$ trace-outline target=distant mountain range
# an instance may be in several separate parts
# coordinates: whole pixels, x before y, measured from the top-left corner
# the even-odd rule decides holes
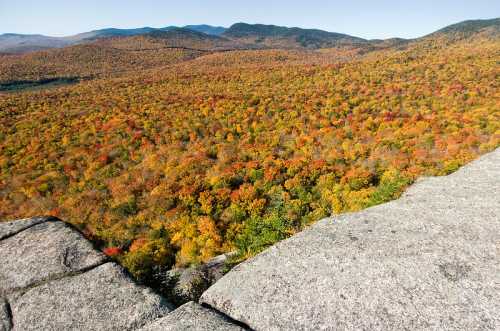
[[[53,37],[36,34],[29,35],[27,34],[18,34],[8,33],[0,35],[0,52],[7,53],[23,53],[33,51],[53,48],[57,48],[94,41],[98,39],[114,37],[126,37],[147,34],[160,31],[170,31],[180,28],[175,26],[169,26],[162,28],[155,28],[147,27],[131,29],[125,29],[109,28],[90,31],[71,36],[63,37]],[[227,28],[207,25],[189,25],[181,28],[198,32],[208,35],[218,36],[225,32]]]
[[[238,23],[233,25],[221,35],[230,39],[243,41],[252,44],[261,44],[266,46],[279,48],[283,47],[288,48],[322,48],[333,47],[342,43],[363,43],[368,40],[343,34],[314,29],[291,28],[279,26],[271,25]]]
[[[58,48],[67,46],[72,44],[63,38],[51,37],[40,35],[32,35],[14,34],[8,33],[0,35],[0,52],[11,53],[22,53],[32,51],[41,50],[49,48]]]
[[[186,38],[204,39],[215,42],[219,45],[231,46],[231,42],[236,43],[234,48],[241,48],[241,45],[246,45],[250,48],[303,48],[314,49],[334,47],[340,45],[367,44],[392,44],[409,41],[404,39],[396,38],[385,40],[368,40],[344,34],[337,33],[314,29],[291,28],[272,25],[237,23],[228,28],[206,25],[188,25],[183,27],[169,26],[162,28],[155,28],[147,27],[132,29],[120,29],[112,28],[96,30],[66,37],[51,37],[42,35],[6,34],[0,35],[0,53],[21,53],[52,48],[59,48],[72,45],[88,43],[101,39],[145,35],[169,37],[161,34],[170,31],[174,31],[175,38],[180,39],[184,34]],[[488,36],[497,36],[500,31],[500,18],[485,20],[472,20],[454,24],[439,30],[423,38],[446,36],[457,38],[463,38],[477,33],[481,33]]]
[[[228,29],[224,27],[205,25],[188,25],[183,27],[186,29],[191,30],[203,33],[210,35],[220,36],[221,35]]]

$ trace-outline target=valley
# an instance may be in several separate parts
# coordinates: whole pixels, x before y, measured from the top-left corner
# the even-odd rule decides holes
[[[138,279],[147,282],[157,270],[201,264],[220,254],[237,251],[234,263],[247,259],[329,215],[364,209],[396,198],[411,183],[421,176],[447,175],[473,159],[500,146],[500,98],[498,72],[500,49],[499,19],[461,23],[415,40],[368,40],[324,31],[261,25],[239,24],[212,34],[180,28],[118,36],[109,31],[101,37],[58,48],[0,55],[0,91],[9,91],[0,95],[0,219],[15,219],[40,214],[57,216],[71,222],[98,246],[121,263]]]

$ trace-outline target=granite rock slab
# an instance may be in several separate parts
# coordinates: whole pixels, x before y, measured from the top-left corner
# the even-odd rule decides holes
[[[107,263],[81,274],[56,280],[33,288],[10,302],[15,329],[22,330],[135,330],[170,312],[172,308],[166,300],[148,288],[135,284],[128,276],[121,267],[114,263]]]
[[[106,262],[106,256],[94,248],[80,233],[61,221],[46,221],[39,224],[34,225],[12,236],[0,241],[0,295],[4,296],[9,293],[27,288],[31,286],[70,274],[79,272]]]
[[[422,179],[412,186],[400,199],[361,211],[325,219],[289,239],[279,243],[233,269],[204,293],[200,301],[256,330],[500,330],[500,229],[500,148],[448,176]]]

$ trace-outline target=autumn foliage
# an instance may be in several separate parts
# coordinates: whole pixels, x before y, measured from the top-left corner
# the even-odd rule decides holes
[[[447,175],[465,163],[498,146],[500,139],[500,113],[498,67],[499,41],[459,42],[444,46],[430,42],[413,45],[402,50],[381,50],[362,55],[351,50],[306,52],[269,50],[227,52],[202,56],[187,62],[114,78],[94,80],[58,89],[0,95],[0,219],[10,219],[54,212],[91,235],[112,256],[119,259],[138,277],[144,277],[156,266],[186,265],[204,262],[218,254],[236,249],[245,258],[331,214],[357,210],[393,199],[419,175]]]

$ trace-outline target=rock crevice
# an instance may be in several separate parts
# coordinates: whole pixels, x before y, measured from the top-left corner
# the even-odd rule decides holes
[[[1,299],[0,297],[0,331],[8,331],[12,330],[13,326],[13,320],[11,308],[9,302],[5,299]]]
[[[0,240],[3,240],[13,236],[29,228],[38,224],[50,221],[58,221],[58,219],[53,217],[35,217],[31,218],[23,219],[12,222],[8,222],[0,224]]]

